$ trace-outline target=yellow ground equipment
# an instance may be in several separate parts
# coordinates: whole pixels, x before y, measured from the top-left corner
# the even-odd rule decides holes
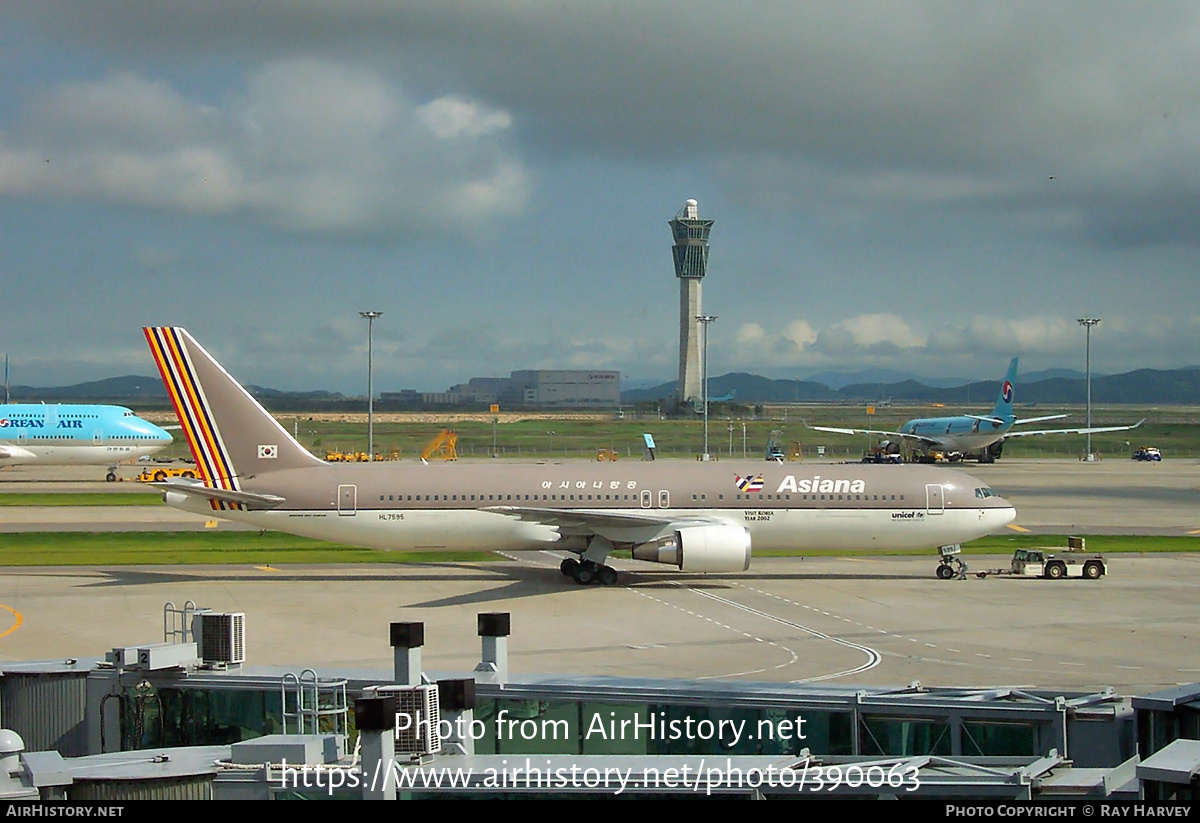
[[[425,448],[421,454],[421,460],[427,460],[435,456],[440,460],[453,461],[459,459],[456,450],[457,434],[451,430],[443,429]]]
[[[602,462],[615,462],[619,459],[616,451],[610,448],[600,447],[597,451],[597,461]]]
[[[179,477],[193,479],[197,477],[196,469],[192,468],[173,468],[161,467],[145,467],[135,479],[140,482],[161,482],[173,477]]]
[[[365,452],[350,452],[328,451],[325,458],[326,462],[370,462],[370,455]]]

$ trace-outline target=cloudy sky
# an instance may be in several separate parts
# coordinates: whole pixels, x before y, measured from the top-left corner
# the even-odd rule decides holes
[[[0,350],[12,355],[13,382],[44,386],[153,370],[139,327],[183,324],[241,380],[283,388],[365,393],[366,325],[358,310],[383,310],[375,328],[376,389],[440,390],[470,377],[526,368],[615,368],[630,380],[676,376],[678,297],[667,222],[690,196],[715,223],[704,309],[719,317],[710,330],[710,374],[744,370],[779,377],[880,366],[923,374],[997,379],[1015,354],[1025,370],[1083,366],[1082,315],[1104,318],[1093,334],[1093,368],[1103,372],[1200,364],[1200,4],[1081,2],[723,2],[396,0],[156,3],[0,0]]]

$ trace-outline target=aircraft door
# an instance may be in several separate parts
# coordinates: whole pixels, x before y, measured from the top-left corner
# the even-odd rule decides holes
[[[669,490],[660,490],[658,494],[658,502],[659,508],[669,508],[670,504],[669,499]]]
[[[104,437],[102,429],[95,429],[93,435],[93,445],[102,445]]]
[[[944,513],[944,490],[942,485],[938,484],[926,484],[927,504],[927,513],[933,515],[939,515]]]
[[[342,516],[352,516],[356,514],[356,485],[339,485],[338,490],[338,513]]]
[[[642,489],[640,496],[640,504],[642,508],[652,508],[653,502],[653,496],[651,491],[647,489]]]

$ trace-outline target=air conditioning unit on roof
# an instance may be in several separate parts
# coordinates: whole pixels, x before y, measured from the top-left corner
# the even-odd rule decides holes
[[[241,664],[245,662],[245,613],[200,612],[194,616],[192,628],[193,637],[198,645],[199,656],[205,664]]]

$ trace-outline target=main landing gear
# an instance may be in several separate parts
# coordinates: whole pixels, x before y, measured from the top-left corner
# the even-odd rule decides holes
[[[582,553],[579,559],[571,558],[563,559],[559,570],[565,575],[573,578],[580,586],[595,583],[605,586],[614,586],[618,580],[617,571],[603,563],[613,548],[612,541],[598,535],[590,539],[587,550]]]
[[[565,575],[572,578],[580,585],[586,585],[594,583],[605,586],[611,586],[616,584],[618,580],[617,571],[611,567],[588,560],[577,560],[573,558],[563,559],[559,570]]]

